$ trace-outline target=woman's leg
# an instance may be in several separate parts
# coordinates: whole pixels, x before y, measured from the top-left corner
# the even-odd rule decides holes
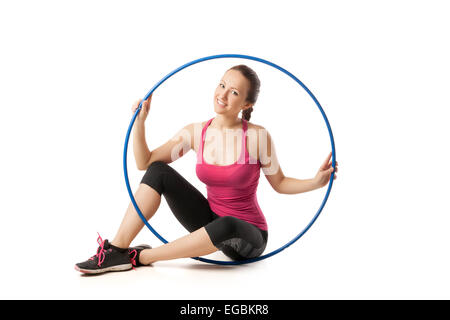
[[[161,256],[168,257],[182,255],[187,257],[198,256],[194,253],[199,252],[205,254],[217,250],[217,248],[213,247],[207,233],[199,229],[217,217],[211,210],[207,200],[200,191],[199,191],[183,177],[177,171],[167,164],[161,161],[157,161],[152,163],[143,177],[140,185],[135,195],[136,202],[144,216],[148,220],[153,216],[159,207],[163,194],[172,212],[182,225],[190,232],[197,232],[193,235],[188,235],[169,244],[153,249],[159,258],[161,250],[169,250]],[[144,224],[135,209],[132,203],[130,203],[122,222],[112,243],[115,246],[122,248],[127,248],[142,228]],[[194,247],[194,251],[190,250]]]
[[[113,245],[121,248],[125,248],[129,247],[132,241],[144,226],[145,225],[131,202],[130,203],[124,217],[115,237],[111,243]],[[148,185],[140,184],[134,196],[137,204],[146,219],[149,220],[155,213],[159,207],[161,201],[161,197],[159,193]]]
[[[148,252],[144,253],[143,258],[145,262],[149,262],[209,254],[217,250],[212,243],[208,234],[203,227],[216,218],[209,206],[207,199],[193,186],[177,172],[163,161],[152,162],[144,176],[138,189],[134,195],[138,206],[146,219],[150,219],[159,207],[163,194],[170,208],[180,222],[191,234]],[[101,273],[111,271],[121,271],[131,269],[133,260],[130,256],[129,246],[131,242],[142,228],[144,224],[131,203],[130,204],[114,239],[111,243],[107,240],[97,239],[99,246],[96,255],[83,262],[75,264],[75,269],[84,273]]]
[[[140,263],[147,264],[157,261],[206,255],[214,252],[219,249],[235,261],[258,256],[264,251],[267,240],[267,233],[248,223],[233,217],[219,217],[211,211],[207,199],[193,186],[171,167],[165,163],[159,161],[153,163],[146,172],[135,195],[136,202],[147,220],[153,216],[160,204],[162,194],[175,216],[186,229],[192,233],[174,241],[153,249],[142,250],[139,256]],[[142,228],[144,224],[131,203],[130,204],[112,245],[123,248],[128,247],[137,234]]]
[[[216,219],[205,226],[181,238],[154,249],[142,250],[139,257],[140,264],[149,264],[157,261],[168,260],[179,258],[195,257],[209,254],[220,250],[226,255],[233,260],[243,260],[260,256],[263,252],[266,246],[268,235],[267,231],[264,231],[249,223],[234,217],[227,216]]]
[[[150,264],[157,261],[177,259],[178,258],[186,258],[206,255],[218,251],[217,247],[215,247],[204,227],[203,227],[183,237],[168,243],[156,248],[143,250],[139,256],[139,262],[143,264]]]

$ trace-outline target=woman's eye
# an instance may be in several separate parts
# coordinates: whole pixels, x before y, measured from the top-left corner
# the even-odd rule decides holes
[[[233,94],[237,96],[239,93],[237,91],[233,90],[231,91],[232,93]],[[225,88],[225,85],[221,83],[219,83],[219,87],[224,88]]]

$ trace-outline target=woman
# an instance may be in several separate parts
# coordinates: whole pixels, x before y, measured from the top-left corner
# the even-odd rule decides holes
[[[134,196],[139,207],[147,220],[154,215],[160,204],[162,194],[175,216],[190,234],[156,248],[145,245],[128,248],[144,224],[131,203],[112,242],[98,238],[99,246],[97,254],[84,262],[76,264],[76,270],[87,273],[128,270],[135,266],[147,265],[158,261],[207,255],[220,250],[233,260],[242,260],[260,256],[265,249],[268,237],[267,223],[257,201],[256,194],[261,168],[273,189],[281,194],[295,194],[309,191],[325,186],[329,181],[333,170],[330,153],[313,179],[301,180],[284,176],[277,159],[271,136],[264,127],[248,122],[259,93],[260,82],[255,72],[245,65],[238,65],[227,70],[216,88],[214,96],[214,109],[216,116],[208,121],[187,125],[166,143],[152,151],[148,149],[145,137],[145,121],[150,109],[151,97],[142,103],[142,108],[135,122],[133,148],[138,170],[147,170]],[[208,199],[168,164],[185,155],[191,148],[197,152],[196,172],[199,179],[207,185]],[[131,110],[135,112],[138,106],[138,101]],[[242,119],[237,116],[242,110]]]

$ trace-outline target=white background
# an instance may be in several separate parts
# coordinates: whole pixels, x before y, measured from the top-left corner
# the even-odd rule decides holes
[[[0,298],[83,299],[87,298],[138,299],[450,299],[449,207],[447,202],[449,173],[448,127],[450,57],[448,8],[445,1],[311,1],[128,1],[10,1],[0,3],[0,135],[1,139],[0,264]],[[200,57],[223,53],[242,53],[270,60],[295,74],[317,96],[332,126],[340,170],[324,211],[308,233],[290,248],[269,259],[253,264],[232,268],[208,265],[189,259],[154,263],[152,267],[85,278],[73,269],[74,264],[95,254],[97,233],[111,240],[130,201],[123,177],[122,158],[124,139],[131,117],[131,104],[144,96],[156,82],[178,66]],[[147,137],[150,149],[156,148],[188,123],[208,120],[215,115],[212,103],[214,88],[226,69],[237,63],[246,63],[257,71],[262,82],[261,95],[250,120],[265,127],[273,136],[284,175],[298,178],[311,178],[331,148],[327,131],[316,105],[296,83],[277,70],[254,61],[223,59],[198,64],[177,74],[161,86],[155,94],[147,124]],[[291,196],[276,194],[261,173],[258,199],[270,225],[268,251],[275,249],[299,233],[315,213],[326,190]],[[164,201],[151,223],[169,240],[184,234]],[[195,176],[195,155],[193,151],[171,165],[206,194],[205,186]],[[143,173],[136,169],[130,149],[129,158],[130,180],[134,191]],[[134,243],[161,243],[145,228]],[[212,257],[223,259],[219,252]]]

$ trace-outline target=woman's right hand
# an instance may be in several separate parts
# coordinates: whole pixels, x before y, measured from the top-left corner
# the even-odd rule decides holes
[[[147,100],[143,101],[141,109],[136,119],[138,122],[143,124],[145,121],[147,117],[150,110],[152,95],[150,95],[150,96]],[[138,100],[133,104],[132,109],[133,114],[135,113],[139,106],[142,100]]]

